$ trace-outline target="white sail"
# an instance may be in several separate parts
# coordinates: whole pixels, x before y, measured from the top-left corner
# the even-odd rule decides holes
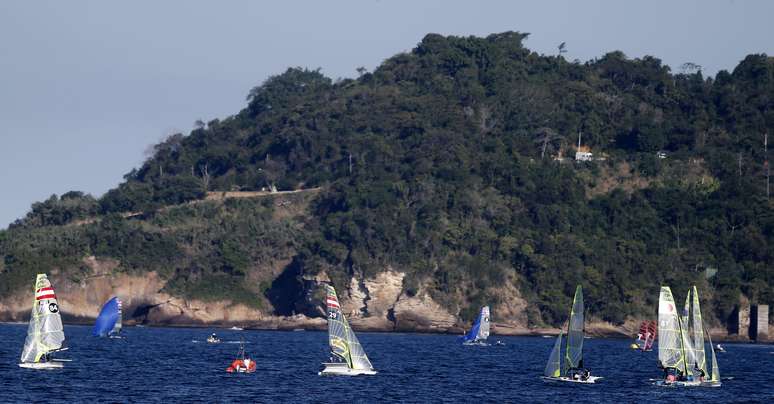
[[[484,306],[481,311],[480,325],[477,336],[476,335],[476,340],[481,341],[485,341],[490,334],[490,311],[489,306]]]
[[[350,369],[365,370],[373,370],[373,366],[368,358],[354,332],[349,325],[342,311],[334,288],[330,285],[326,285],[327,292],[326,297],[326,303],[328,314],[329,336],[329,343],[332,353],[345,361]]]
[[[122,303],[120,299],[116,299],[117,304],[118,308],[118,315],[117,320],[113,328],[110,332],[111,335],[118,335],[120,332],[122,328]]]
[[[694,348],[692,336],[693,334],[692,309],[692,291],[690,288],[687,294],[683,310],[680,317],[681,333],[682,342],[685,360],[685,372],[686,376],[694,374],[694,367],[698,360],[696,352]]]
[[[690,329],[689,337],[691,341],[692,349],[694,356],[694,362],[689,364],[689,365],[699,369],[706,375],[707,371],[703,323],[697,289],[694,285],[690,294],[692,298],[690,315],[689,319],[690,325],[689,331]]]
[[[561,371],[561,354],[560,356],[561,346],[562,334],[561,330],[557,337],[544,371],[544,376],[557,378],[562,376]]]
[[[719,369],[717,361],[716,354],[714,348],[709,331],[709,329],[706,329],[707,337],[711,350],[711,367],[712,365],[711,372],[710,383],[720,385],[721,382]]]
[[[39,363],[49,353],[61,348],[65,339],[59,308],[53,287],[45,274],[38,274],[35,283],[35,295],[27,335],[21,357],[21,363]]]
[[[666,368],[675,368],[685,373],[686,371],[683,333],[681,327],[674,299],[670,287],[662,286],[660,291],[658,311],[658,358],[662,366]]]

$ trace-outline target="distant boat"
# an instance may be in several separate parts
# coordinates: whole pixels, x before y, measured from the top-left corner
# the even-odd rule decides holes
[[[238,331],[243,331],[244,329],[244,328],[236,326],[232,326],[232,327],[228,329]]]
[[[206,340],[207,343],[212,343],[212,344],[221,342],[220,338],[217,337],[215,333],[212,333]]]
[[[322,375],[374,375],[376,372],[352,329],[349,325],[342,311],[334,288],[330,285],[326,285],[326,303],[328,318],[329,345],[331,352],[330,361],[322,364],[322,370],[317,374]]]
[[[464,345],[471,345],[488,346],[487,339],[490,333],[490,313],[489,306],[483,306],[472,327],[468,333],[461,337]]]
[[[240,346],[239,351],[237,355],[237,359],[234,360],[226,370],[229,373],[252,373],[256,371],[256,362],[248,357],[245,350],[244,345],[244,340],[240,341]]]
[[[20,367],[34,369],[54,369],[63,367],[63,359],[56,359],[52,357],[53,353],[66,350],[63,346],[65,339],[58,303],[53,287],[45,274],[37,274],[34,290],[35,294],[26,340],[21,356]]]
[[[121,338],[120,333],[122,326],[122,303],[118,297],[113,297],[104,304],[95,322],[92,333],[93,336],[117,338]]]
[[[636,342],[631,344],[632,349],[640,350],[644,352],[652,351],[653,345],[657,336],[657,326],[655,321],[651,320],[646,320],[641,322]]]
[[[665,373],[664,379],[656,381],[655,385],[671,387],[719,387],[721,383],[720,374],[714,349],[708,331],[706,335],[710,344],[712,368],[710,378],[706,380],[707,368],[704,338],[705,328],[702,320],[697,289],[695,285],[687,294],[682,317],[678,315],[673,296],[669,287],[663,286],[660,293],[659,302],[659,366]]]
[[[595,376],[591,376],[590,372],[583,365],[583,360],[582,349],[584,337],[584,307],[582,290],[580,284],[576,290],[568,324],[566,351],[564,363],[562,363],[561,353],[562,337],[562,332],[560,331],[550,355],[545,369],[543,378],[545,381],[560,382],[567,382],[588,384],[592,384],[602,377]]]

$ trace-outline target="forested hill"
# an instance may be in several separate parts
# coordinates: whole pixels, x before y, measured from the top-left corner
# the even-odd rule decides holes
[[[465,320],[482,304],[502,304],[498,291],[506,283],[514,285],[526,301],[530,324],[558,324],[566,319],[575,285],[582,283],[590,315],[619,324],[628,317],[654,316],[659,285],[670,284],[680,300],[691,283],[699,286],[707,311],[722,321],[741,300],[774,304],[774,202],[767,197],[764,134],[774,138],[774,59],[763,54],[749,55],[733,69],[707,78],[695,64],[685,64],[677,74],[655,57],[632,59],[617,51],[585,63],[533,52],[523,46],[528,34],[508,32],[481,38],[428,35],[411,51],[388,58],[373,72],[362,71],[357,79],[332,80],[315,70],[291,68],[250,91],[245,108],[232,117],[199,124],[189,135],[177,134],[155,146],[153,156],[126,175],[122,184],[98,199],[75,192],[35,204],[28,216],[0,233],[0,296],[13,293],[39,269],[56,266],[77,275],[84,256],[111,257],[119,262],[116,272],[158,271],[168,282],[168,292],[205,299],[228,295],[232,290],[273,304],[262,309],[289,312],[297,296],[276,297],[277,285],[324,272],[341,290],[349,287],[352,276],[365,280],[389,268],[406,273],[402,287],[409,296],[421,290]],[[234,205],[215,215],[197,204],[164,211],[159,208],[202,198],[206,191],[260,190],[274,186],[281,191],[322,187],[294,222],[269,222],[274,204]],[[285,261],[283,279],[268,277],[252,285],[251,271]],[[592,161],[574,161],[580,135],[583,150],[593,153]],[[124,217],[126,212],[146,212],[142,220]],[[77,226],[72,222],[95,217],[102,219]]]

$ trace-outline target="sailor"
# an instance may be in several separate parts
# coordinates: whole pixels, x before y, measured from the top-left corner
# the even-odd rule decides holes
[[[694,366],[694,374],[697,374],[698,376],[698,380],[703,382],[704,381],[705,373],[703,369],[699,368],[697,363],[695,363]]]
[[[250,361],[252,361],[248,358],[245,358],[243,361],[244,366],[246,370],[249,370],[250,365]]]

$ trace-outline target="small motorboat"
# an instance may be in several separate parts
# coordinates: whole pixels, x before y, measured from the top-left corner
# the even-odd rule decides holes
[[[505,346],[505,343],[500,340],[497,340],[494,345],[497,346]]]
[[[719,352],[726,352],[725,348],[723,347],[718,343],[716,346],[716,350]]]
[[[256,371],[256,362],[248,357],[245,351],[243,342],[241,341],[239,351],[237,357],[229,366],[226,370],[229,373],[252,373]]]
[[[207,343],[219,343],[222,341],[215,335],[217,334],[213,333],[206,339]]]

